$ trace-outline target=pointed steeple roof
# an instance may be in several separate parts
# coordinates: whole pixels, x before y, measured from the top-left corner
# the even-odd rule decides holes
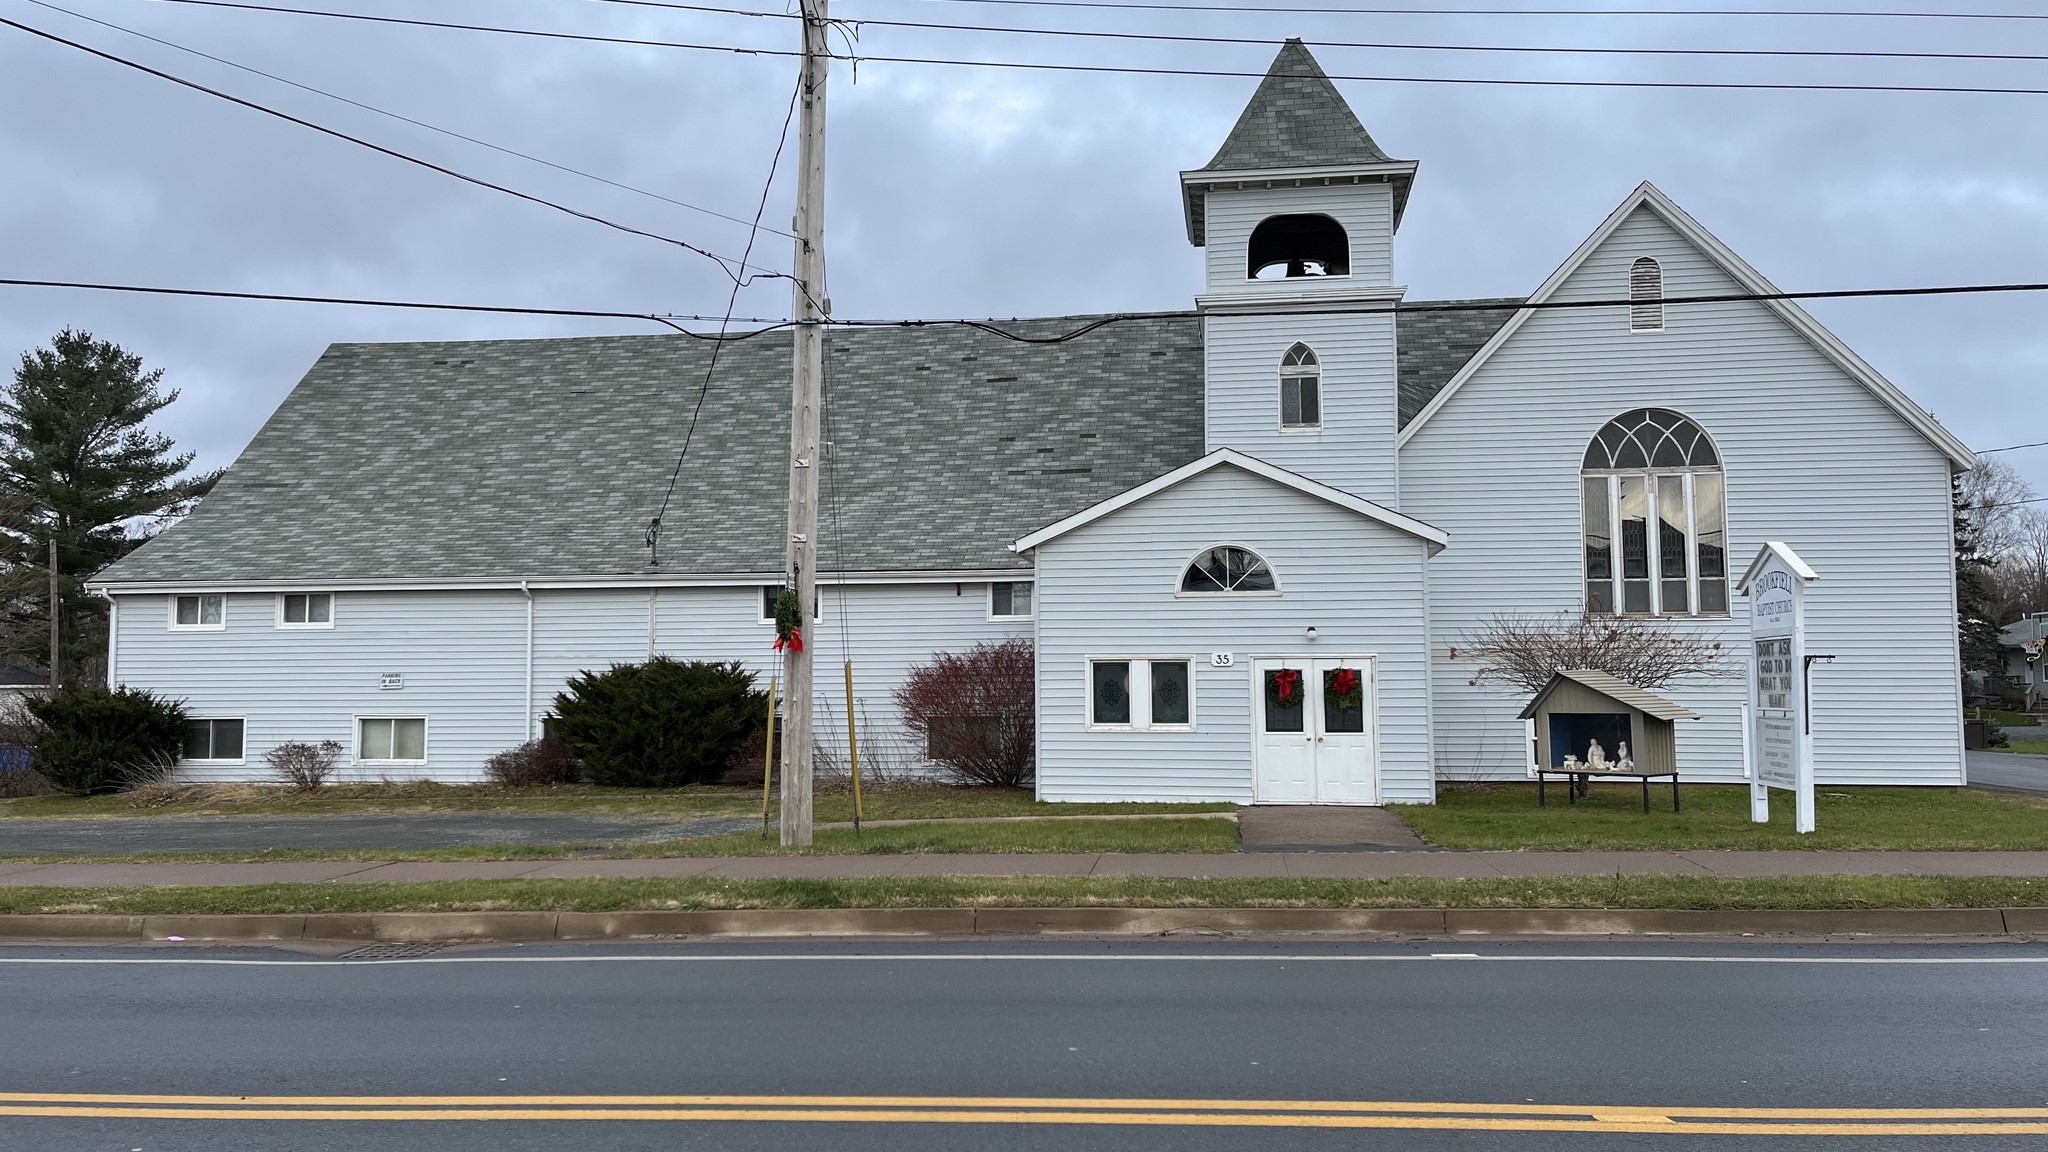
[[[1202,171],[1224,171],[1387,163],[1393,161],[1374,141],[1299,37],[1287,39],[1220,149]]]
[[[1199,247],[1206,243],[1206,196],[1211,190],[1330,183],[1385,182],[1392,186],[1395,227],[1399,224],[1416,169],[1415,162],[1392,159],[1379,147],[1299,37],[1287,39],[1221,147],[1206,166],[1180,174],[1189,241]]]

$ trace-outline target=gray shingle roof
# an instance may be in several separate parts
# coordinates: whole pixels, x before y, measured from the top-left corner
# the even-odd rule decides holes
[[[1397,333],[1399,376],[1399,424],[1404,428],[1495,333],[1515,314],[1513,307],[1494,310],[1459,312],[1408,312],[1399,314]],[[1454,302],[1468,304],[1520,304],[1523,298],[1491,298]]]
[[[677,335],[331,346],[192,515],[99,575],[105,581],[347,580],[585,576],[649,571],[644,532],[667,483],[705,367],[709,344]],[[823,474],[821,570],[889,571],[1025,567],[1007,547],[1017,537],[1199,457],[1203,451],[1203,342],[1200,318],[1194,312],[1114,323],[1064,344],[1022,344],[961,326],[833,331],[827,338],[827,441],[840,445]],[[790,339],[778,333],[726,347],[662,532],[661,572],[776,573],[783,563]],[[1484,342],[1472,319],[1508,313],[1402,313],[1398,324],[1403,422],[1461,366],[1457,350]],[[1039,336],[1072,330],[1090,317],[1005,322],[1005,328]]]
[[[1222,171],[1288,167],[1389,163],[1391,159],[1375,142],[1299,38],[1287,39],[1227,138],[1203,171]]]
[[[1701,718],[1699,714],[1649,691],[1623,681],[1609,673],[1597,670],[1578,669],[1558,671],[1519,716],[1522,720],[1535,717],[1541,703],[1561,681],[1569,680],[1657,718],[1674,721],[1684,719],[1696,720]]]

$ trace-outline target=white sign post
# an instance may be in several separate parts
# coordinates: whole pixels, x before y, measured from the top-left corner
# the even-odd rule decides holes
[[[1803,834],[1815,830],[1815,801],[1806,687],[1807,663],[1804,630],[1804,594],[1818,575],[1786,545],[1774,541],[1764,545],[1737,586],[1750,600],[1752,653],[1749,665],[1748,744],[1753,823],[1769,822],[1768,788],[1788,789],[1795,792],[1795,830]]]

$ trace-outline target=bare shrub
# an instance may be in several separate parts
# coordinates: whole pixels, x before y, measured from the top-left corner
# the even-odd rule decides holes
[[[308,792],[320,789],[337,768],[343,750],[340,744],[330,739],[316,744],[301,742],[288,742],[277,745],[265,754],[265,759],[274,777],[295,791]]]
[[[964,653],[936,653],[931,662],[914,668],[894,693],[906,729],[924,744],[925,755],[956,783],[1016,787],[1031,781],[1035,754],[1035,657],[1032,642],[1020,638],[980,644]]]
[[[509,787],[542,787],[576,783],[581,777],[581,765],[566,744],[556,739],[543,737],[494,755],[485,761],[484,770],[487,778],[494,784]]]
[[[1499,683],[1531,694],[1541,690],[1558,671],[1595,669],[1638,687],[1653,690],[1683,679],[1720,679],[1740,674],[1739,663],[1724,657],[1722,644],[1714,637],[1681,630],[1647,618],[1603,616],[1567,611],[1549,615],[1499,614],[1488,618],[1451,649],[1452,658],[1480,663],[1470,684]]]
[[[863,789],[885,789],[912,783],[924,776],[916,747],[904,735],[901,726],[876,723],[866,702],[856,702],[856,718],[860,749],[859,765]],[[836,725],[844,720],[843,708],[829,714],[821,709],[816,718],[813,764],[816,788],[823,791],[851,790],[852,764],[846,753],[847,741]],[[757,745],[754,779],[759,780],[759,757],[761,750]]]

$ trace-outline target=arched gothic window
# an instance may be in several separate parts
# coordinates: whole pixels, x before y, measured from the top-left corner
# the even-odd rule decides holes
[[[1216,545],[1194,557],[1183,573],[1178,591],[1185,594],[1210,595],[1273,593],[1278,591],[1277,581],[1267,562],[1253,550],[1237,545]]]
[[[1655,259],[1645,256],[1634,261],[1630,275],[1630,330],[1640,332],[1661,331],[1663,327],[1663,302],[1664,294],[1661,267]]]
[[[1247,258],[1247,278],[1259,280],[1349,275],[1349,241],[1344,227],[1331,217],[1320,214],[1289,214],[1270,217],[1256,225],[1248,239]]]
[[[1320,428],[1320,368],[1317,356],[1306,344],[1296,343],[1285,354],[1281,363],[1279,377],[1280,403],[1280,423],[1283,428]]]
[[[1582,466],[1584,564],[1587,612],[1633,615],[1720,615],[1729,610],[1724,478],[1720,459],[1708,435],[1689,418],[1670,410],[1647,408],[1628,412],[1608,423],[1589,444]]]

